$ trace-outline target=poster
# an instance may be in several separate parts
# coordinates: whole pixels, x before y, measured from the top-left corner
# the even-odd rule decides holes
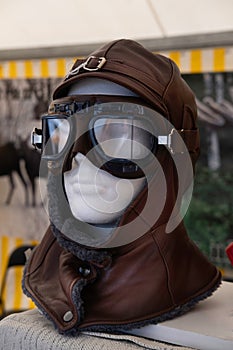
[[[41,127],[40,116],[46,112],[51,98],[51,92],[58,83],[58,79],[49,79],[4,79],[0,80],[0,223],[0,236],[18,237],[22,237],[26,240],[31,239],[40,240],[48,225],[48,219],[46,210],[42,203],[43,195],[40,190],[39,181],[39,177],[40,153],[33,148],[31,144],[31,133],[34,127]],[[33,196],[32,186],[33,182],[35,187],[35,193]],[[27,169],[32,169],[28,173]],[[17,170],[20,169],[21,173]]]

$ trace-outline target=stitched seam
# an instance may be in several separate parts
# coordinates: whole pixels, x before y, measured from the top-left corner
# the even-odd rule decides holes
[[[158,249],[160,255],[163,261],[167,274],[167,285],[170,297],[172,301],[173,305],[176,305],[172,290],[172,288],[170,282],[170,275],[168,265],[166,260],[163,254],[162,253],[159,243],[158,243],[156,238],[154,234],[152,234],[152,237]]]

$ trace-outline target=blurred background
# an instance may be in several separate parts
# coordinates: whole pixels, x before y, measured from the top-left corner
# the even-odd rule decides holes
[[[40,125],[40,117],[47,109],[54,88],[70,69],[75,58],[85,56],[104,43],[115,39],[126,38],[137,40],[153,52],[158,52],[173,59],[179,67],[183,77],[195,92],[198,109],[198,121],[201,133],[201,154],[197,168],[192,202],[186,215],[185,220],[190,236],[202,250],[221,270],[225,280],[233,281],[233,269],[224,250],[233,240],[233,181],[232,177],[233,127],[233,0],[100,0],[96,1],[74,0],[39,0],[0,0],[0,202],[0,282],[4,280],[10,254],[19,246],[37,244],[44,234],[48,224],[47,212],[41,203],[45,193],[40,193],[39,188],[38,169],[41,155],[30,146],[30,134],[33,128]],[[12,282],[7,283],[1,295],[7,309],[16,309],[34,307],[23,295],[19,286],[22,270],[17,270],[10,273]]]

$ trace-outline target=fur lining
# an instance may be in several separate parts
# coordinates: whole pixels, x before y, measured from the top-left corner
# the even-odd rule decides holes
[[[153,318],[149,318],[145,320],[122,324],[121,325],[113,324],[105,324],[87,327],[81,329],[81,331],[101,332],[110,333],[116,333],[114,334],[124,333],[131,330],[135,328],[139,328],[147,326],[147,325],[156,324],[169,320],[182,315],[187,312],[191,309],[199,302],[207,298],[212,295],[217,288],[221,285],[221,280],[216,283],[216,284],[213,288],[206,292],[196,297],[184,304],[176,307],[172,310]]]
[[[81,332],[86,331],[91,332],[95,332],[116,333],[114,334],[124,333],[131,330],[135,328],[139,328],[144,327],[148,325],[160,323],[174,318],[180,316],[188,311],[192,308],[199,302],[207,298],[212,295],[215,290],[220,286],[221,280],[217,282],[213,288],[206,292],[196,297],[184,304],[176,307],[174,309],[156,317],[150,318],[140,321],[132,322],[119,325],[120,324],[102,324],[90,326],[88,327],[78,328],[78,324],[73,328],[67,331],[63,332],[60,331],[57,326],[51,318],[30,294],[25,287],[24,278],[22,284],[23,291],[26,295],[32,299],[35,304],[41,311],[54,325],[57,330],[61,333],[65,335],[69,335],[76,336]],[[85,280],[79,280],[75,285],[72,292],[72,299],[80,315],[80,319],[84,319],[84,314],[83,303],[81,297],[81,293],[83,289],[87,283]]]
[[[52,224],[51,225],[51,229],[53,233],[57,239],[58,243],[65,249],[69,251],[81,260],[91,262],[97,265],[102,265],[102,263],[104,267],[108,267],[111,263],[111,256],[109,252],[103,250],[99,250],[89,249],[82,246],[72,241],[66,239],[64,235]]]

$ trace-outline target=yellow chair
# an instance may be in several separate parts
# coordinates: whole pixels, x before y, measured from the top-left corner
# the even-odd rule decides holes
[[[25,252],[28,250],[32,250],[36,245],[31,244],[26,244],[18,247],[13,250],[9,256],[5,270],[3,274],[3,275],[0,292],[0,311],[1,309],[0,317],[1,319],[8,315],[12,313],[23,311],[25,311],[25,309],[21,309],[17,308],[17,309],[6,310],[5,304],[6,304],[7,297],[7,293],[5,293],[5,291],[7,284],[7,280],[8,274],[10,269],[21,266],[22,268],[25,264],[27,259],[26,258]]]

